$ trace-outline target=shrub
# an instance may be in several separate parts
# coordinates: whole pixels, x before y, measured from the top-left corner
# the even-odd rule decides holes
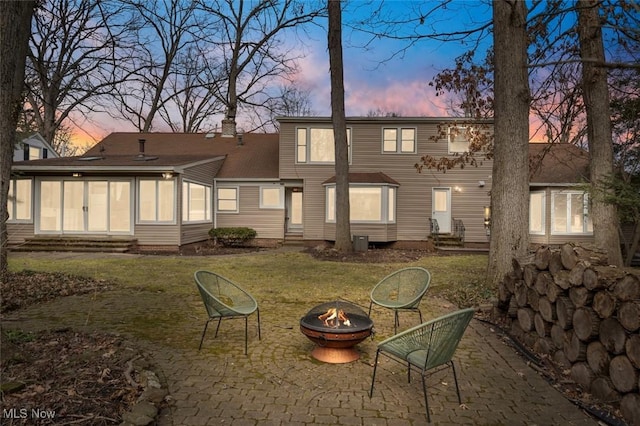
[[[224,228],[214,228],[209,231],[209,235],[217,241],[226,246],[242,246],[248,241],[256,237],[257,233],[254,229],[246,227],[228,227]]]

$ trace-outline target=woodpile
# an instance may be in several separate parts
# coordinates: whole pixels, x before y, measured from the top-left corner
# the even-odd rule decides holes
[[[525,259],[513,259],[513,271],[506,276],[498,288],[499,308],[510,327],[511,334],[538,353],[546,355],[569,373],[572,380],[598,400],[618,407],[629,424],[640,424],[640,271],[609,266],[606,254],[590,250],[571,244],[566,244],[557,249],[542,247]]]

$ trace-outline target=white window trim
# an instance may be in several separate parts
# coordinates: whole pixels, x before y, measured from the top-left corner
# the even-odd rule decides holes
[[[329,126],[305,126],[301,127],[297,127],[295,132],[294,155],[295,164],[306,165],[335,165],[335,157],[333,161],[311,161],[310,157],[311,153],[311,148],[310,150],[311,142],[310,133],[312,129],[333,129]],[[298,135],[300,130],[305,130],[306,137],[305,152],[306,158],[301,162],[298,156],[298,152],[300,145],[298,143]],[[353,134],[351,127],[347,127],[348,155],[348,161],[350,165],[352,161],[352,144]]]
[[[196,220],[184,219],[185,211],[182,212],[182,218],[183,223],[188,224],[207,223],[212,221],[212,186],[208,185],[198,182],[187,180],[182,181],[183,189],[186,185],[189,189],[191,185],[197,185],[205,188],[205,218],[201,220]],[[190,212],[190,204],[191,200],[190,195],[190,188],[188,194],[183,192],[182,196],[183,200],[183,207],[185,202],[187,205],[187,212]]]
[[[373,221],[371,220],[351,220],[350,223],[355,224],[395,224],[397,220],[397,185],[383,184],[371,184],[350,184],[349,188],[356,187],[382,188],[381,201],[381,219]],[[336,223],[336,213],[335,209],[336,205],[335,198],[335,194],[336,184],[331,184],[325,186],[325,223]],[[389,192],[390,187],[394,189],[395,198],[393,208],[393,219],[389,219]],[[329,200],[330,192],[333,192],[334,199],[330,203]],[[333,211],[330,211],[330,206],[334,207]]]
[[[593,235],[593,231],[586,230],[588,218],[590,214],[589,209],[589,200],[588,195],[585,191],[567,190],[562,190],[558,191],[551,191],[551,218],[550,235],[570,235],[574,236],[578,235],[582,235],[586,236]],[[584,197],[583,206],[583,232],[572,232],[569,230],[561,231],[563,232],[554,231],[555,217],[555,195],[562,194],[568,198],[574,194],[582,195]],[[565,212],[567,224],[567,228],[570,228],[570,219],[571,219],[568,208]],[[571,203],[567,203],[568,207]]]
[[[381,152],[384,154],[413,154],[417,153],[417,127],[383,127],[382,130],[381,143],[382,141]],[[402,151],[402,130],[414,130],[413,147],[413,151]],[[384,145],[385,140],[384,136],[385,130],[396,130],[396,150],[385,150]]]
[[[259,187],[259,191],[260,205],[259,203],[260,209],[284,209],[284,187],[271,185],[271,186],[264,185]],[[278,205],[266,205],[263,200],[263,190],[270,189],[279,191],[278,201]]]
[[[235,214],[239,213],[240,194],[240,190],[239,186],[223,186],[217,185],[215,192],[215,207],[216,213],[223,214]],[[235,189],[236,195],[235,199],[236,205],[236,210],[219,210],[219,204],[220,198],[219,200],[218,194],[221,189]]]
[[[529,203],[531,203],[531,196],[535,194],[542,194],[541,205],[541,223],[542,231],[533,231],[531,228],[531,214],[533,213],[530,207],[529,220],[529,235],[546,235],[546,207],[547,203],[546,196],[546,191],[531,191],[529,197]]]
[[[136,198],[136,224],[147,225],[153,224],[156,225],[174,225],[178,223],[177,210],[177,182],[176,178],[170,179],[174,182],[172,195],[173,201],[173,211],[171,220],[158,220],[158,182],[167,181],[162,178],[138,178],[136,181],[136,185],[135,190],[138,195]],[[156,220],[142,220],[140,217],[140,204],[141,200],[140,193],[140,183],[143,181],[155,181],[156,199],[155,203],[156,213]]]

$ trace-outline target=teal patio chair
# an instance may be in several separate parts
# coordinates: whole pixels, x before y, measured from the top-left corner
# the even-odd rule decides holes
[[[208,318],[205,324],[200,343],[199,350],[201,349],[207,328],[210,321],[218,319],[218,322],[214,338],[217,337],[221,321],[225,319],[244,318],[245,322],[245,355],[247,354],[248,344],[248,317],[255,312],[257,313],[258,331],[258,336],[261,340],[260,317],[257,301],[250,294],[228,279],[210,271],[199,270],[194,273],[194,278],[208,314]]]
[[[452,358],[464,333],[474,314],[473,307],[448,314],[424,323],[399,333],[379,343],[375,359],[369,396],[373,396],[374,385],[378,363],[379,355],[383,355],[408,366],[408,381],[411,382],[411,368],[416,369],[421,373],[427,419],[430,423],[430,417],[427,396],[426,375],[438,367],[451,367],[453,374],[459,403],[462,404],[454,362]]]
[[[419,267],[410,267],[401,269],[390,274],[385,277],[374,287],[370,293],[369,317],[374,304],[394,311],[394,334],[396,334],[399,323],[399,312],[404,311],[409,311],[418,312],[420,319],[420,323],[422,323],[422,316],[419,305],[430,284],[431,275],[426,269]]]

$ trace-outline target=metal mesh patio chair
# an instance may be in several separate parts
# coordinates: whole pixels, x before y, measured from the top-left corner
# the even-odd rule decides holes
[[[250,294],[228,279],[210,271],[199,270],[194,273],[194,277],[209,317],[205,324],[200,343],[199,349],[201,349],[205,334],[210,321],[217,319],[218,321],[214,338],[217,337],[222,319],[244,318],[245,322],[245,355],[247,354],[248,338],[248,317],[255,312],[257,313],[258,328],[258,336],[261,340],[260,319],[260,315],[257,302]]]
[[[399,311],[409,311],[418,312],[420,319],[420,323],[422,323],[422,316],[419,306],[421,300],[428,288],[431,278],[430,274],[426,269],[419,267],[407,267],[394,272],[383,278],[372,290],[370,294],[371,301],[368,314],[371,315],[371,311],[374,304],[394,311],[394,334],[396,334],[399,323]]]
[[[474,314],[473,307],[448,314],[424,323],[399,333],[379,343],[375,359],[371,385],[369,396],[373,396],[374,385],[378,363],[380,353],[396,361],[407,365],[408,371],[408,381],[411,382],[411,368],[417,369],[421,373],[427,419],[430,423],[430,417],[427,396],[426,375],[438,367],[451,367],[452,369],[459,403],[462,404],[454,362],[452,358],[464,333]]]

